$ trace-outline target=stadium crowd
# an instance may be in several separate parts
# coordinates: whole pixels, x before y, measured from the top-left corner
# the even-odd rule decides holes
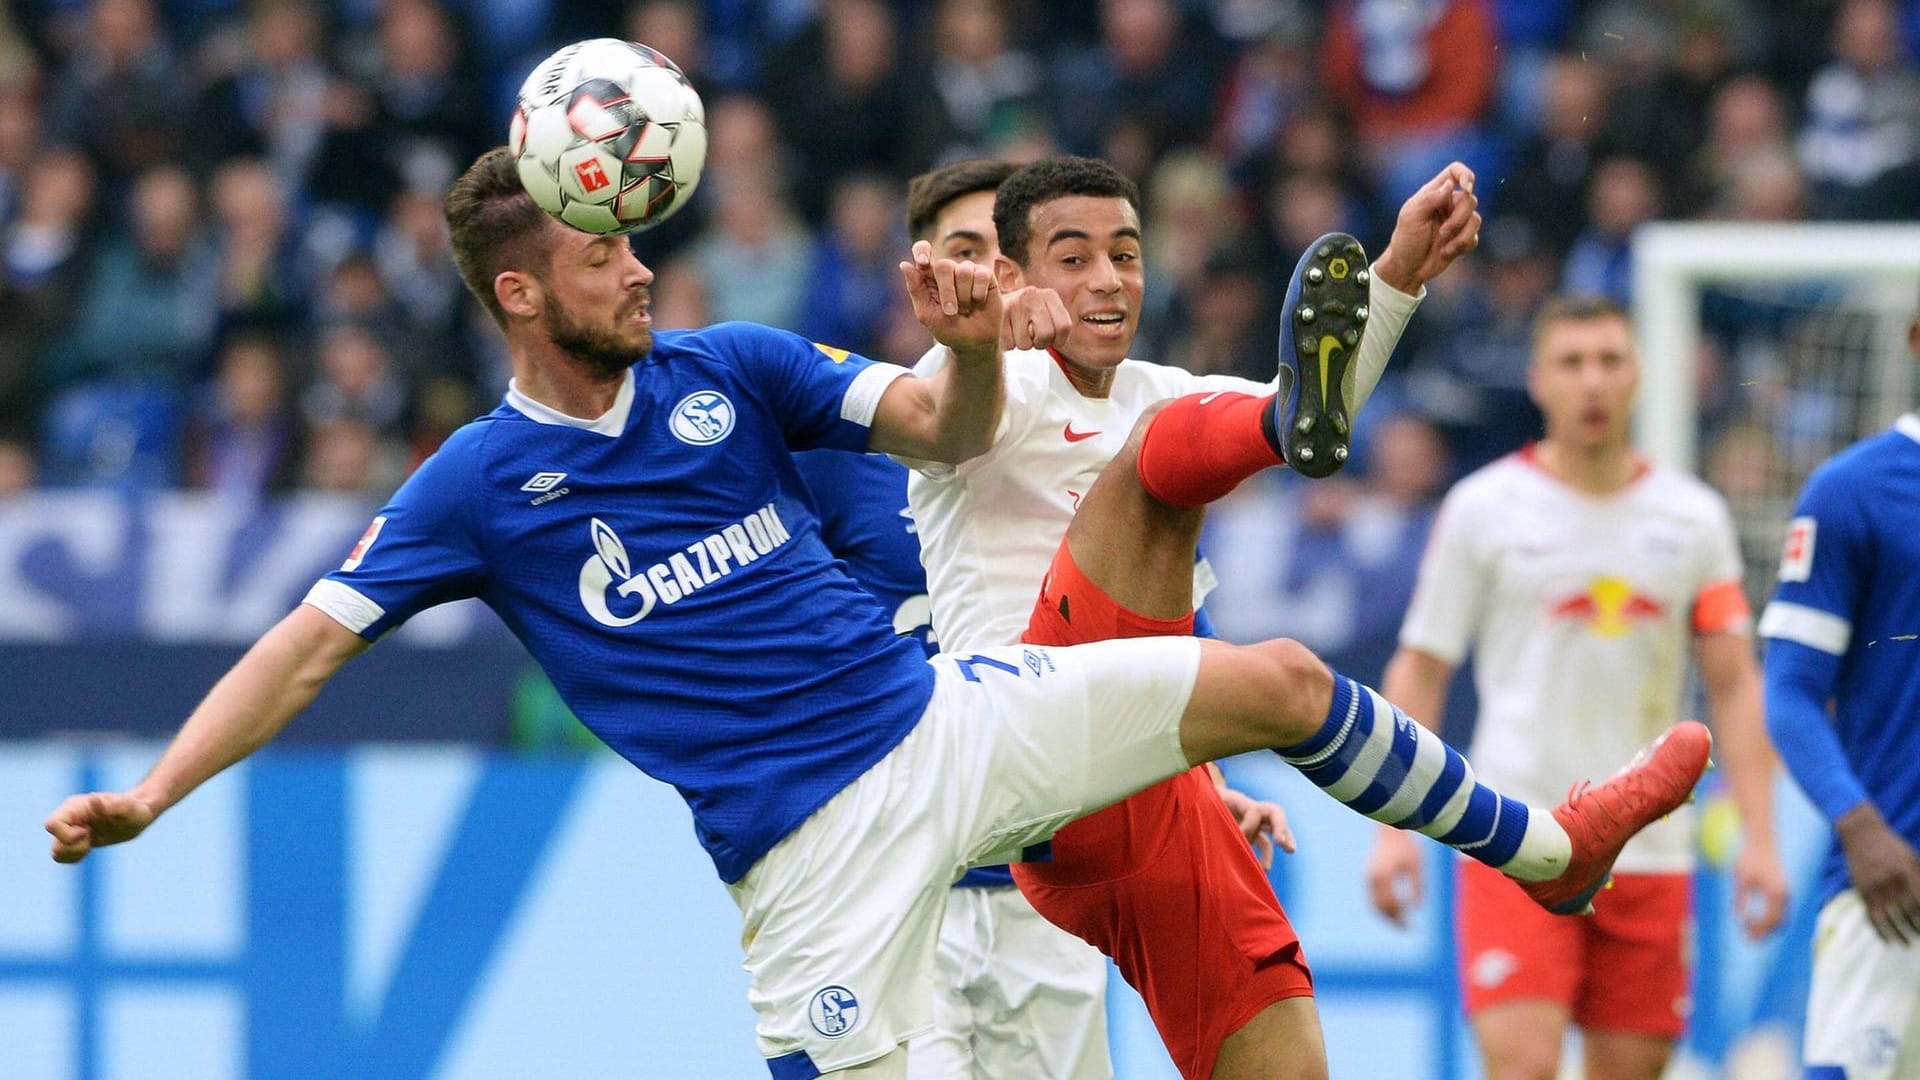
[[[926,344],[897,284],[904,179],[947,159],[1069,151],[1106,157],[1143,184],[1150,286],[1144,357],[1199,370],[1271,377],[1278,300],[1295,257],[1312,237],[1338,228],[1383,245],[1395,200],[1456,156],[1476,168],[1487,225],[1480,253],[1434,286],[1383,385],[1349,482],[1314,492],[1306,517],[1337,524],[1366,501],[1428,506],[1451,477],[1521,445],[1538,425],[1524,388],[1529,326],[1537,303],[1561,288],[1629,299],[1629,234],[1651,218],[1759,221],[1920,217],[1920,3],[1882,0],[1061,0],[456,0],[27,0],[0,13],[0,493],[72,485],[207,488],[241,500],[299,488],[384,495],[452,429],[498,400],[506,363],[449,260],[439,200],[460,165],[502,138],[519,78],[554,45],[612,34],[649,42],[680,62],[706,100],[712,148],[701,191],[683,214],[635,243],[655,271],[658,326],[752,319],[888,359],[909,360]],[[1731,483],[1795,416],[1792,403],[1718,403],[1707,395],[1709,434]]]

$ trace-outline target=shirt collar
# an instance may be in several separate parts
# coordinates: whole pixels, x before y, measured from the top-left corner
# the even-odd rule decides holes
[[[528,397],[517,389],[517,380],[510,380],[506,396],[506,403],[535,422],[587,430],[611,437],[623,435],[635,394],[635,375],[630,367],[625,373],[613,404],[606,412],[597,418],[585,419],[567,415]]]

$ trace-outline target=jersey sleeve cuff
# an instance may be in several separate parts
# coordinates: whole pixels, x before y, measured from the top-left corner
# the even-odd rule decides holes
[[[1758,629],[1762,637],[1789,640],[1835,656],[1844,655],[1850,643],[1852,627],[1848,619],[1805,605],[1775,600],[1764,611]]]
[[[863,427],[871,427],[882,396],[895,379],[909,374],[909,369],[888,363],[876,362],[864,368],[853,378],[843,397],[840,413],[842,419]]]
[[[384,608],[350,586],[331,578],[323,578],[315,583],[302,602],[318,609],[355,634],[362,635],[386,614]]]

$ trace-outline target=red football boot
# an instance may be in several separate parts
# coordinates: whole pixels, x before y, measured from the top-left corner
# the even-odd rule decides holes
[[[1642,829],[1685,803],[1708,765],[1712,739],[1707,727],[1696,721],[1685,721],[1666,731],[1612,778],[1594,787],[1584,782],[1575,787],[1566,801],[1552,811],[1570,838],[1572,853],[1568,868],[1555,879],[1518,882],[1531,898],[1553,914],[1582,914],[1589,910],[1592,899],[1610,880],[1610,870],[1624,845]]]

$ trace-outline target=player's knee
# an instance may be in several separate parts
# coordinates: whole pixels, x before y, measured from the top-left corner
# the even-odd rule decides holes
[[[1255,659],[1253,667],[1260,683],[1262,699],[1279,707],[1267,711],[1276,727],[1271,734],[1271,745],[1284,746],[1301,742],[1315,734],[1323,723],[1332,698],[1333,674],[1330,668],[1306,646],[1292,639],[1273,639],[1245,647]]]

